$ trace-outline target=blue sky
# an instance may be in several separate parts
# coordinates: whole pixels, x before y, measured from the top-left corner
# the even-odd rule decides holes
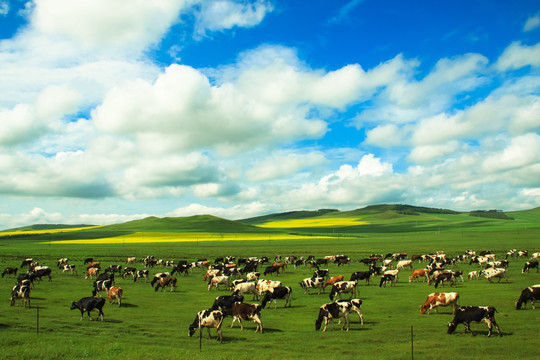
[[[184,216],[207,213],[233,220],[282,211],[325,208],[348,210],[380,203],[401,203],[466,211],[477,209],[521,210],[540,206],[540,5],[533,1],[394,1],[164,0],[160,1],[106,0],[0,0],[0,173],[0,229],[38,223],[114,223],[150,216]]]

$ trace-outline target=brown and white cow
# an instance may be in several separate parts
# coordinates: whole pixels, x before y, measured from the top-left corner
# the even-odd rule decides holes
[[[275,287],[276,288],[283,285],[281,281],[269,280],[260,279],[257,283],[256,288],[259,292],[259,296],[260,295],[267,291],[273,292]]]
[[[425,302],[420,309],[420,313],[423,314],[428,313],[429,315],[433,308],[438,314],[438,306],[453,306],[453,313],[454,315],[458,306],[457,302],[459,298],[459,294],[455,292],[443,293],[438,292],[429,294]]]
[[[176,277],[166,276],[165,276],[156,281],[155,291],[157,292],[160,287],[161,287],[164,292],[166,286],[170,286],[170,291],[172,292],[176,290],[177,282],[177,281]]]
[[[242,320],[253,320],[254,323],[257,324],[255,331],[256,332],[260,329],[261,333],[263,332],[263,328],[262,323],[260,319],[261,314],[262,306],[258,304],[250,304],[237,302],[232,305],[232,312],[233,320],[230,327],[232,328],[235,322],[238,321],[243,331],[243,327]]]
[[[331,286],[332,286],[337,282],[345,280],[343,275],[338,275],[340,276],[334,276],[329,279],[329,280],[324,283],[323,288],[323,289],[330,285]]]
[[[119,287],[115,286],[113,286],[109,289],[108,294],[108,296],[107,297],[111,305],[112,305],[115,298],[117,302],[119,307],[121,306],[121,301],[123,294],[123,289]]]
[[[412,260],[402,260],[400,261],[399,261],[396,267],[397,270],[403,269],[405,267],[409,267],[411,269],[413,268],[412,264]]]
[[[126,260],[126,264],[134,263],[136,261],[136,257],[128,257]]]
[[[87,273],[85,277],[85,279],[92,278],[92,276],[98,276],[100,269],[96,267],[92,267],[87,269]]]
[[[230,282],[229,284],[230,277],[228,276],[223,275],[220,275],[212,277],[208,283],[208,291],[210,291],[212,287],[215,287],[217,291],[219,286],[220,285],[224,285],[228,290],[230,287]]]
[[[409,282],[411,282],[421,277],[423,278],[423,282],[425,282],[428,278],[428,270],[426,269],[418,269],[414,270],[409,278]]]

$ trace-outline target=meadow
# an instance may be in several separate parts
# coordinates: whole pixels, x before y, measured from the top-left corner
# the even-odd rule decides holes
[[[19,236],[0,236],[0,267],[19,267],[23,258],[31,257],[53,269],[53,281],[43,280],[31,291],[31,308],[10,307],[8,300],[15,279],[9,275],[0,279],[0,291],[6,298],[0,302],[0,322],[2,358],[35,359],[127,358],[132,359],[232,359],[318,358],[333,359],[480,359],[536,359],[540,332],[540,309],[515,310],[514,304],[524,287],[540,283],[540,273],[520,273],[526,258],[511,258],[507,281],[490,283],[486,279],[458,281],[457,288],[444,287],[439,290],[460,292],[460,305],[491,305],[498,310],[496,317],[504,336],[487,338],[486,324],[472,324],[476,336],[465,334],[462,325],[453,336],[446,333],[447,325],[453,318],[451,308],[440,308],[439,314],[421,315],[418,310],[428,294],[437,291],[426,283],[408,283],[409,270],[403,270],[395,287],[379,288],[377,278],[370,286],[359,283],[357,297],[363,300],[364,325],[360,326],[356,314],[352,314],[350,332],[340,330],[316,331],[314,324],[320,305],[329,302],[329,288],[323,294],[304,294],[298,283],[313,273],[309,268],[289,266],[283,275],[270,277],[293,288],[292,308],[283,308],[283,302],[278,302],[278,308],[267,308],[262,311],[264,334],[254,333],[255,324],[244,321],[244,332],[236,325],[230,330],[231,318],[224,320],[223,345],[215,341],[215,329],[210,340],[205,330],[200,343],[198,334],[190,339],[187,330],[197,311],[210,307],[216,296],[230,294],[229,290],[208,290],[203,278],[204,271],[195,269],[188,276],[178,275],[178,289],[174,292],[155,292],[150,284],[117,277],[116,284],[125,290],[122,307],[108,304],[104,307],[105,321],[88,321],[87,314],[81,322],[78,310],[69,311],[71,302],[91,294],[93,280],[83,278],[83,258],[92,257],[104,265],[125,264],[126,257],[135,256],[139,260],[148,255],[167,260],[193,260],[233,255],[237,257],[314,256],[345,254],[352,259],[351,264],[340,267],[329,263],[330,274],[350,277],[351,272],[368,270],[358,260],[374,253],[406,252],[410,255],[444,251],[451,256],[463,254],[465,250],[493,250],[501,260],[509,249],[539,251],[540,222],[536,211],[513,214],[515,221],[490,220],[448,215],[405,217],[378,213],[379,223],[365,215],[361,218],[366,224],[351,228],[351,221],[333,222],[330,229],[321,230],[319,222],[309,221],[285,233],[297,235],[283,240],[266,229],[250,238],[245,229],[213,230],[218,238],[159,242],[164,236],[172,239],[187,231],[175,232],[161,227],[146,231],[132,224],[130,232],[124,227],[91,229],[93,235],[67,231],[60,233],[43,232]],[[55,266],[57,259],[64,257],[79,268],[78,275],[63,274]],[[454,268],[467,273],[480,267],[463,262]],[[87,243],[59,243],[69,238]],[[414,263],[414,269],[425,267],[425,263]],[[108,243],[90,239],[116,239]],[[253,304],[251,294],[244,300]],[[152,274],[166,269],[150,269]],[[130,241],[130,237],[146,241]],[[135,267],[143,268],[139,261]]]

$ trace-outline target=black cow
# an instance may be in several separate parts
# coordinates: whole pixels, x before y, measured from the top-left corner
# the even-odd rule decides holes
[[[93,262],[93,258],[92,257],[88,257],[90,258],[86,258],[84,261],[84,264],[91,263]]]
[[[359,271],[352,273],[352,274],[349,281],[354,281],[365,280],[365,284],[368,285],[371,281],[372,273],[373,275],[372,271]]]
[[[525,271],[529,272],[530,269],[532,269],[536,268],[538,274],[539,270],[539,262],[537,261],[529,261],[531,262],[527,262],[522,270],[522,273],[525,273]]]
[[[18,268],[14,267],[9,267],[5,268],[1,275],[2,279],[5,275],[13,275],[15,276],[17,274]]]
[[[279,266],[271,265],[272,266],[268,266],[265,268],[264,275],[267,275],[272,273],[276,273],[276,276],[279,276],[279,271],[280,267]]]
[[[232,315],[232,307],[235,302],[244,302],[244,296],[237,290],[231,295],[217,296],[210,310],[221,310],[224,316]]]
[[[480,322],[484,321],[487,325],[489,330],[487,337],[491,336],[493,325],[495,327],[500,337],[502,336],[499,327],[494,318],[496,310],[494,307],[492,307],[464,306],[466,307],[461,307],[456,310],[456,313],[452,322],[448,324],[448,329],[447,333],[452,334],[455,330],[457,326],[462,323],[465,327],[465,332],[470,332],[474,337],[474,333],[470,330],[470,322]]]
[[[277,299],[281,299],[285,300],[285,306],[286,308],[288,303],[291,308],[291,297],[292,289],[288,286],[278,286],[273,289],[273,291],[266,291],[261,303],[262,308],[264,309],[267,303],[273,301],[275,305],[275,310],[277,307]]]
[[[172,270],[171,271],[171,276],[174,275],[175,272],[182,273],[186,276],[189,274],[189,266],[186,264],[179,264],[175,266],[174,266]]]
[[[47,276],[51,282],[52,278],[51,273],[51,269],[49,268],[42,268],[33,272],[34,276],[34,278],[36,278],[39,280],[41,280],[43,276]]]
[[[80,319],[82,322],[84,312],[88,312],[88,316],[91,321],[93,320],[89,312],[93,310],[99,313],[98,317],[103,321],[104,315],[102,309],[105,304],[105,298],[89,297],[85,297],[76,302],[72,302],[71,310],[75,309],[79,309],[81,313],[81,317]]]
[[[519,299],[516,302],[516,310],[520,310],[523,304],[525,309],[526,305],[527,301],[531,301],[531,305],[534,310],[535,308],[534,303],[536,300],[540,300],[540,285],[534,285],[534,286],[523,289]]]

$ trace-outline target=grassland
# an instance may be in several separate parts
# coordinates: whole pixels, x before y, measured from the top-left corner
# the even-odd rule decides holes
[[[537,209],[523,212],[509,213],[515,220],[473,218],[467,215],[422,212],[417,215],[404,215],[388,207],[352,212],[325,212],[312,217],[303,212],[303,218],[355,218],[369,224],[322,227],[304,222],[304,226],[261,228],[256,225],[283,220],[283,216],[269,217],[237,223],[210,217],[175,219],[150,219],[123,224],[70,231],[32,233],[0,236],[0,267],[19,266],[23,258],[30,257],[53,268],[58,258],[67,257],[79,268],[79,275],[62,274],[55,268],[52,282],[42,280],[31,292],[32,308],[10,307],[7,300],[14,281],[9,275],[0,279],[0,291],[6,300],[0,303],[1,358],[36,359],[80,359],[84,358],[173,359],[272,359],[281,358],[314,359],[411,359],[411,327],[414,359],[509,359],[536,359],[540,332],[540,310],[514,310],[514,303],[523,288],[540,283],[540,275],[535,272],[520,274],[525,259],[511,259],[507,283],[490,283],[484,279],[459,283],[456,288],[442,290],[459,292],[462,305],[494,305],[499,312],[496,316],[504,336],[486,339],[487,327],[483,324],[472,324],[475,337],[463,333],[463,326],[453,335],[446,335],[446,325],[452,318],[451,309],[441,308],[439,314],[419,315],[419,307],[434,289],[423,283],[407,283],[408,271],[404,271],[396,287],[380,288],[376,285],[359,285],[358,297],[363,299],[365,326],[360,326],[354,314],[350,332],[335,331],[315,332],[314,325],[319,306],[329,301],[328,293],[305,295],[297,283],[313,274],[310,269],[289,267],[278,279],[293,288],[293,308],[264,309],[262,315],[265,332],[254,334],[255,324],[245,322],[244,332],[237,327],[229,329],[230,319],[225,320],[223,345],[210,340],[205,332],[200,346],[198,337],[187,337],[187,325],[192,322],[196,312],[211,305],[215,296],[229,294],[226,290],[208,291],[201,270],[195,270],[188,276],[180,276],[177,292],[156,292],[147,284],[119,278],[116,284],[124,289],[125,297],[123,307],[105,305],[105,322],[79,321],[79,314],[69,310],[70,302],[91,294],[92,281],[82,275],[83,259],[90,256],[104,264],[122,264],[128,256],[142,257],[151,255],[168,260],[192,260],[232,255],[239,257],[258,256],[295,256],[346,254],[352,259],[351,265],[343,267],[328,266],[332,275],[344,274],[348,278],[352,272],[367,269],[358,260],[370,254],[391,252],[426,253],[443,250],[450,255],[462,254],[466,250],[493,250],[500,259],[512,248],[540,251],[540,213]],[[197,232],[209,233],[221,238],[189,241],[152,242],[163,237],[196,236]],[[460,262],[455,270],[477,270],[478,266]],[[85,245],[58,242],[67,240],[86,240]],[[125,241],[130,237],[144,239],[144,243]],[[106,238],[118,240],[109,244],[97,240]],[[291,234],[297,236],[282,240],[277,237]],[[416,262],[415,269],[426,266]],[[150,273],[166,270],[158,267]],[[39,305],[39,329],[36,321]],[[249,294],[245,301],[253,302]]]

